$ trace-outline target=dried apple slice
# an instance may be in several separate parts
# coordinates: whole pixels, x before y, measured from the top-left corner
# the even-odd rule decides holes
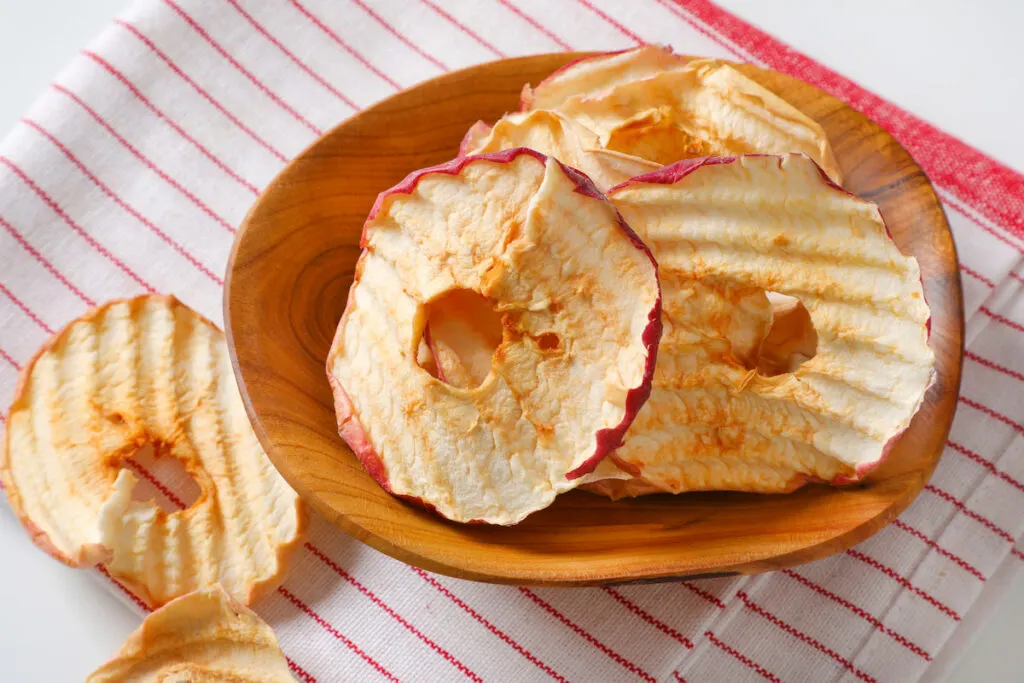
[[[306,519],[305,507],[266,457],[247,418],[233,373],[223,333],[207,320],[170,296],[152,295],[107,303],[74,321],[47,343],[24,369],[8,417],[0,474],[11,506],[38,546],[71,567],[89,567],[100,563],[149,606],[157,606],[192,591],[220,582],[237,600],[250,604],[282,581],[290,554],[299,544]],[[199,488],[198,498],[184,509],[167,511],[151,498],[138,499],[131,459],[148,445],[161,457],[178,461]]]
[[[114,656],[86,679],[88,683],[294,683],[287,661],[280,649],[274,632],[260,617],[228,596],[219,585],[177,598],[146,617],[139,629],[132,633]]]
[[[381,486],[398,496],[413,499],[454,521],[511,524],[550,504],[558,493],[574,488],[616,446],[649,393],[661,324],[657,270],[649,251],[584,175],[532,150],[518,149],[465,158],[414,173],[379,197],[366,224],[355,279],[327,361],[341,435]]]
[[[917,411],[933,377],[934,356],[928,344],[929,314],[916,259],[902,255],[892,240],[876,206],[840,190],[807,156],[751,156],[685,161],[636,178],[609,192],[609,197],[652,250],[659,262],[664,298],[664,329],[652,394],[612,459],[636,481],[599,483],[591,488],[615,497],[654,491],[728,490],[784,493],[811,479],[842,483],[858,480],[878,464]]]
[[[686,60],[663,48],[647,46],[630,51],[580,60],[545,80],[523,98],[523,110],[553,109],[595,133],[601,147],[666,165],[678,160],[713,155],[802,152],[815,160],[836,183],[843,181],[840,170],[822,126],[724,61],[708,59]]]
[[[633,49],[585,57],[573,61],[553,73],[533,88],[529,85],[524,86],[521,97],[521,107],[523,111],[543,109],[557,109],[574,97],[599,97],[618,85],[646,78],[663,71],[682,68],[690,59],[672,53],[671,48],[655,45],[645,45]]]
[[[459,148],[465,154],[487,153],[518,147],[526,147],[555,157],[567,165],[582,171],[592,180],[599,190],[604,191],[633,177],[660,168],[659,164],[601,147],[597,135],[555,111],[536,110],[531,112],[506,115],[491,128],[481,121],[471,127]]]

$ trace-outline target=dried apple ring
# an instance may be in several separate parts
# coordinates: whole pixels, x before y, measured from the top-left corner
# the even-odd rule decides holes
[[[413,174],[379,197],[363,230],[363,251],[327,363],[341,435],[373,476],[391,493],[416,500],[454,521],[514,524],[577,485],[615,448],[648,394],[661,327],[658,273],[649,251],[584,175],[531,149],[467,157]]]
[[[233,374],[223,333],[207,320],[170,296],[152,295],[110,302],[83,315],[53,337],[24,368],[8,418],[0,474],[11,506],[38,546],[71,567],[102,566],[147,604],[155,607],[195,590],[219,583],[235,598],[248,605],[281,582],[290,552],[297,546],[307,517],[303,505],[264,454],[247,418]],[[135,453],[150,445],[159,457],[177,459],[199,487],[198,499],[184,509],[168,512],[151,499],[132,500],[137,478],[127,466]]]
[[[805,155],[758,155],[685,161],[633,179],[609,192],[609,197],[649,245],[659,262],[664,296],[664,329],[652,393],[612,460],[637,479],[597,483],[593,489],[614,496],[660,491],[729,490],[784,493],[812,480],[840,483],[856,481],[877,466],[916,413],[934,376],[934,355],[928,343],[930,315],[916,259],[902,255],[890,236],[876,205],[841,190]]]

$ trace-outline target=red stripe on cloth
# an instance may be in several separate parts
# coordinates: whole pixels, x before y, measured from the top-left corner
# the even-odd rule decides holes
[[[551,677],[561,683],[568,683],[565,678],[535,656],[523,646],[495,626],[454,594],[424,570],[413,567],[413,571],[418,574],[421,578],[448,598],[489,631]]]
[[[115,23],[131,33],[145,45],[178,76],[209,103],[249,137],[283,163],[287,162],[287,157],[268,142],[242,123],[235,115],[230,112],[189,76],[134,25],[119,19],[115,19]]]
[[[601,642],[591,634],[570,620],[528,588],[518,587],[520,592],[565,626],[624,668],[649,683],[657,683],[657,679]]]
[[[906,578],[899,574],[894,570],[875,559],[854,548],[845,551],[851,556],[876,569],[930,604],[942,613],[959,622],[962,618],[959,614],[926,592],[914,585]]]
[[[0,217],[0,227],[3,227],[22,247],[27,252],[70,291],[78,297],[82,302],[91,307],[98,305],[94,300],[86,295],[77,287],[73,284],[61,273],[37,250],[8,222],[4,218]]]
[[[910,153],[934,182],[945,187],[987,217],[1016,234],[1024,236],[1024,176],[932,125],[892,104],[717,6],[708,0],[675,0],[678,4],[716,32],[748,50],[772,68],[797,76],[839,97],[878,122],[892,133]]]
[[[675,680],[679,683],[686,683],[685,679],[676,671],[673,671],[673,676]]]
[[[635,603],[624,596],[617,590],[611,587],[602,587],[603,590],[623,606],[629,611],[638,616],[644,621],[675,640],[691,650],[694,646],[690,639],[684,636],[676,630],[651,615],[640,607]]]
[[[605,21],[623,35],[631,39],[638,45],[643,45],[647,43],[635,33],[631,31],[622,24],[595,6],[587,0],[576,0],[579,4],[585,7]]]
[[[171,502],[180,509],[185,509],[187,506],[183,500],[161,482],[150,472],[130,459],[123,461],[122,466],[126,466],[134,472],[138,474],[148,482]]]
[[[54,334],[55,330],[44,322],[26,305],[18,298],[4,285],[0,282],[0,292],[4,293],[10,300],[42,329],[49,334]]]
[[[980,455],[955,442],[948,440],[947,445],[956,452],[966,457],[987,470],[991,473],[1024,493],[1024,484],[1003,471],[996,467],[996,465]]]
[[[572,50],[571,46],[560,38],[548,28],[513,4],[508,0],[498,0],[498,2],[507,8],[557,44],[564,50]]]
[[[278,592],[302,612],[311,618],[327,632],[345,645],[387,679],[396,683],[400,683],[398,678],[365,652],[291,592],[282,586],[278,588]]]
[[[985,224],[985,219],[972,209],[953,198],[950,193],[946,192],[940,195],[941,201],[951,206],[966,217],[975,225],[994,237],[1011,247],[1019,253],[1024,254],[1024,248],[1011,240],[999,230],[990,226]]]
[[[716,596],[699,588],[690,582],[681,582],[681,584],[692,592],[723,610],[726,606],[724,602]]]
[[[304,683],[316,683],[316,678],[307,672],[290,658],[286,656],[286,660],[290,670]]]
[[[898,633],[887,627],[878,619],[862,608],[845,599],[790,569],[782,569],[781,573],[795,580],[811,590],[831,600],[844,607],[870,624],[877,630],[889,636],[896,642],[927,661],[931,661],[932,657],[922,648]]]
[[[368,58],[345,42],[340,36],[300,3],[296,0],[288,0],[302,14],[330,38],[339,46],[354,57],[369,70],[397,90],[403,89],[401,85],[370,62]]]
[[[180,17],[219,54],[225,59],[248,80],[269,98],[301,124],[318,136],[322,135],[323,130],[313,124],[288,104],[244,67],[222,46],[214,40],[206,30],[201,26],[176,3],[172,0],[162,0],[169,7]]]
[[[1018,558],[1019,559],[1024,560],[1024,552],[1023,552],[1019,549],[1015,547],[1011,549],[1011,554]]]
[[[958,400],[968,406],[984,413],[990,417],[1011,427],[1024,435],[1024,424],[1019,423],[1000,413],[990,408],[963,396],[959,396]]]
[[[743,603],[746,608],[763,618],[773,625],[829,657],[852,673],[858,678],[869,683],[877,683],[877,679],[871,676],[858,668],[851,662],[832,649],[826,646],[819,641],[796,628],[756,603],[743,591],[739,591],[737,595]]]
[[[337,574],[344,579],[391,617],[452,665],[468,678],[478,683],[482,683],[482,679],[449,652],[437,644],[399,614],[365,586],[311,543],[307,542],[304,547]]]
[[[259,194],[258,188],[244,179],[218,158],[206,147],[188,133],[162,111],[133,83],[119,70],[95,52],[85,50],[82,54],[101,66],[116,79],[120,82],[148,109],[194,147],[207,159],[240,185],[255,195]]]
[[[896,527],[926,543],[930,547],[959,566],[977,579],[983,582],[987,580],[983,573],[965,560],[954,554],[950,551],[942,547],[935,541],[919,530],[897,518],[891,523]]]
[[[129,590],[119,581],[109,574],[108,570],[102,565],[97,565],[96,569],[112,583],[137,606],[147,615],[153,611],[150,607]]]
[[[739,47],[729,43],[684,12],[675,4],[670,0],[657,0],[657,2],[671,11],[675,15],[708,39],[722,47],[744,61],[755,61],[749,53],[744,53]]]
[[[960,267],[965,273],[981,282],[991,288],[995,288],[995,285],[990,279],[971,269],[965,265],[961,263]]]
[[[17,362],[14,358],[7,353],[4,349],[0,348],[0,358],[2,358],[8,363],[16,370],[21,370],[22,368],[21,364]]]
[[[435,57],[425,51],[402,34],[389,22],[376,13],[371,7],[361,0],[351,0],[382,26],[390,33],[411,49],[432,63],[443,71],[447,71],[450,69],[445,64]]]
[[[924,488],[928,491],[948,502],[966,515],[1005,540],[1012,544],[1015,542],[1015,537],[1011,534],[980,514],[968,508],[965,503],[948,492],[938,488],[932,484],[927,484]]]
[[[425,4],[462,32],[499,57],[505,57],[506,55],[471,29],[457,21],[453,16],[429,0],[420,0]]]
[[[1021,275],[1015,272],[1010,271],[1009,275],[1010,277],[1017,280],[1019,282],[1024,283],[1024,276]]]
[[[97,251],[148,292],[155,293],[156,289],[145,281],[120,260],[94,239],[65,212],[55,200],[38,186],[25,172],[6,157],[0,155],[0,163],[6,166],[18,176],[50,209]]]
[[[750,669],[773,683],[781,683],[781,680],[762,666],[756,663],[719,639],[709,630],[704,633],[708,640],[721,650],[732,656]]]
[[[358,105],[300,59],[268,31],[263,25],[259,23],[234,0],[227,0],[247,22],[285,55],[291,61],[304,72],[341,101],[355,111],[362,110]]]
[[[23,123],[34,129],[45,137],[55,146],[85,175],[105,194],[121,208],[148,228],[175,251],[189,262],[198,270],[220,286],[223,286],[223,280],[210,269],[201,263],[197,258],[127,203],[97,177],[61,142],[36,122],[30,119],[22,119]]]
[[[999,322],[1020,332],[1024,332],[1024,325],[1021,324],[994,312],[986,306],[982,306],[978,309],[986,315]]]
[[[1024,381],[1024,374],[1002,366],[980,356],[969,350],[965,350],[964,357],[974,361],[988,368],[1009,376],[1020,381]]]
[[[78,104],[84,110],[114,138],[148,168],[197,206],[207,216],[230,232],[235,232],[235,228],[224,219],[212,211],[212,209],[146,157],[126,139],[117,132],[100,114],[77,95],[63,86],[54,83],[53,88]]]

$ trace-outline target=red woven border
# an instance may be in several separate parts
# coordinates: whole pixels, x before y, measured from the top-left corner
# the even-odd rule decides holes
[[[1024,236],[1024,176],[958,139],[876,95],[707,0],[673,0],[681,7],[726,39],[735,43],[771,68],[796,76],[843,100],[875,120],[899,140],[933,181],[972,206],[989,219],[1017,235]],[[723,42],[723,46],[735,52],[732,47]]]

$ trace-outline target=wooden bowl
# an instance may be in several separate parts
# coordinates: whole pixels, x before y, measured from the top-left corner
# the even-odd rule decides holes
[[[947,221],[928,179],[905,150],[873,121],[810,85],[787,76],[749,66],[738,68],[824,125],[851,191],[878,204],[899,247],[919,260],[932,313],[932,344],[937,356],[937,379],[912,423],[881,468],[859,484],[842,488],[812,485],[786,495],[719,493],[651,496],[616,502],[583,492],[572,492],[513,528],[454,524],[391,497],[369,476],[339,436],[324,363],[351,281],[363,222],[377,194],[416,169],[453,158],[466,128],[479,119],[491,122],[516,107],[523,83],[535,83],[579,54],[554,54],[504,60],[448,74],[400,93],[342,123],[297,157],[265,190],[241,226],[229,264],[225,292],[225,324],[237,379],[256,433],[275,465],[308,503],[341,529],[395,558],[432,571],[480,581],[542,585],[575,585],[759,572],[811,561],[839,552],[868,537],[897,516],[921,490],[940,457],[955,407],[961,374],[963,318],[958,263]]]

